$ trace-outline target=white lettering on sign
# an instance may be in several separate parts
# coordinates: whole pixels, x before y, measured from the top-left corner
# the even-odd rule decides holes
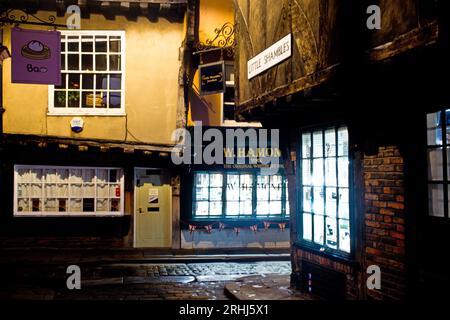
[[[292,53],[292,35],[288,33],[288,35],[259,54],[250,60],[249,59],[247,68],[248,74],[248,80],[249,80],[269,69],[287,59],[291,57]]]

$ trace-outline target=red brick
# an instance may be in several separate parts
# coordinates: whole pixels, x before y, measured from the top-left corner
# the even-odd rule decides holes
[[[388,208],[390,208],[402,210],[404,209],[404,205],[403,203],[395,202],[388,202],[387,205]]]
[[[405,235],[403,233],[395,232],[390,232],[390,236],[396,239],[400,239],[403,240],[405,239]]]

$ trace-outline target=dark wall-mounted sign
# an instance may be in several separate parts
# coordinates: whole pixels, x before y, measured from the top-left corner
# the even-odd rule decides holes
[[[223,61],[202,65],[199,66],[200,86],[200,93],[202,96],[211,94],[222,93],[225,91],[225,65],[224,61]]]

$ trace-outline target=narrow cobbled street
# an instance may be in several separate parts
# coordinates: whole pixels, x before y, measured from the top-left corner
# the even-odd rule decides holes
[[[269,297],[277,297],[282,289],[282,297],[289,299],[295,297],[295,293],[289,289],[289,276],[292,268],[289,261],[263,261],[261,262],[226,262],[204,263],[127,263],[91,264],[80,267],[82,271],[81,290],[68,290],[65,285],[66,274],[63,266],[39,265],[23,267],[15,272],[24,276],[12,278],[9,284],[0,291],[1,298],[16,299],[49,300],[154,300],[214,300],[241,299],[244,293],[248,299],[258,298],[256,293],[243,289],[248,282],[251,290],[267,288],[271,291]],[[269,292],[264,292],[265,298]]]

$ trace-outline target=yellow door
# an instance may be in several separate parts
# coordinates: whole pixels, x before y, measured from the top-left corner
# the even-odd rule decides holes
[[[172,245],[172,209],[171,205],[172,193],[170,185],[155,186],[151,181],[155,179],[145,178],[147,177],[143,176],[137,178],[135,199],[135,247],[140,248],[170,248]]]

